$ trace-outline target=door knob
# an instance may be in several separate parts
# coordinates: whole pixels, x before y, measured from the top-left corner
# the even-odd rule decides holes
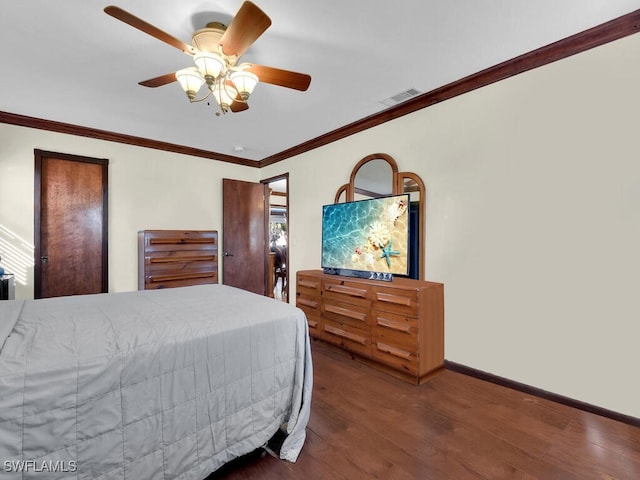
[[[224,253],[223,251],[223,256],[226,257],[230,256],[234,256],[234,255],[230,253],[225,251]]]
[[[41,263],[48,263],[48,256],[41,256]]]

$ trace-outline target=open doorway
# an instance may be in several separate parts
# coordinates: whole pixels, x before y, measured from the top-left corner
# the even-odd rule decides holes
[[[267,265],[267,295],[288,303],[289,295],[289,272],[288,268],[289,246],[289,230],[288,211],[289,207],[288,194],[288,173],[260,181],[268,186],[268,207],[269,211]]]

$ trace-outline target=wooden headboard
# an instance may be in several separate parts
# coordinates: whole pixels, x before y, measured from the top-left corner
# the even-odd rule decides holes
[[[213,230],[198,231],[194,230],[147,230],[138,232],[138,290],[178,287],[182,286],[218,283],[218,232]]]

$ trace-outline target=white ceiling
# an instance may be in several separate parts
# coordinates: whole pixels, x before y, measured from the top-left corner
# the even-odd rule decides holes
[[[380,102],[412,87],[424,93],[506,60],[639,9],[640,0],[394,0],[326,0],[320,1],[254,0],[270,17],[273,25],[250,47],[240,60],[310,74],[313,80],[307,93],[259,83],[251,98],[249,111],[216,117],[213,108],[204,103],[190,104],[176,83],[153,89],[139,86],[137,82],[193,65],[191,57],[105,14],[102,8],[113,3],[189,44],[192,32],[212,20],[227,23],[241,5],[241,0],[15,0],[3,2],[0,12],[0,111],[23,115],[172,143],[251,160],[260,160],[388,108]]]

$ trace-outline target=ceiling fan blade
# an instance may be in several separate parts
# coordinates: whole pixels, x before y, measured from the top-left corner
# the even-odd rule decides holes
[[[258,7],[253,3],[249,1],[245,1],[240,8],[223,35],[220,40],[223,53],[228,56],[241,56],[247,49],[271,24],[271,19]]]
[[[249,109],[249,105],[245,102],[239,101],[234,101],[230,106],[230,110],[235,113],[241,112],[246,110]]]
[[[153,88],[165,85],[173,82],[177,80],[174,72],[143,81],[139,82],[139,85]]]
[[[104,8],[104,10],[107,14],[139,30],[152,36],[157,39],[166,43],[190,55],[194,55],[196,51],[191,45],[187,44],[154,26],[141,19],[118,7],[111,5]]]
[[[244,64],[245,66],[243,70],[248,71],[258,76],[260,82],[267,83],[297,90],[306,91],[310,85],[311,79],[309,75],[266,66],[251,64]]]

